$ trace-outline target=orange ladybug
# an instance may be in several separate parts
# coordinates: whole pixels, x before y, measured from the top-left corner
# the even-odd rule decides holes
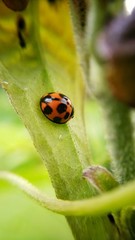
[[[52,92],[46,95],[42,96],[40,100],[40,107],[44,115],[51,121],[58,124],[63,124],[70,120],[74,115],[74,107],[73,107],[71,102],[69,98],[63,94],[62,93]]]

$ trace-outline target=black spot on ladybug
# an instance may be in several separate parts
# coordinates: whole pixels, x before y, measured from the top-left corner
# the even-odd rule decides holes
[[[52,100],[59,101],[59,98],[55,98],[57,97],[53,98],[52,99]]]
[[[72,118],[74,115],[74,110],[73,108],[70,116]]]
[[[56,123],[60,123],[61,122],[61,118],[60,117],[57,117],[53,118],[53,121]]]
[[[64,119],[68,119],[69,115],[70,115],[69,112],[66,112],[65,117],[64,115]]]
[[[44,110],[44,114],[48,115],[52,113],[52,111],[53,111],[51,107],[47,105]]]
[[[59,98],[55,98],[55,101],[59,101]]]
[[[60,113],[60,114],[66,111],[67,107],[65,104],[61,103],[60,103],[57,108],[58,113]]]

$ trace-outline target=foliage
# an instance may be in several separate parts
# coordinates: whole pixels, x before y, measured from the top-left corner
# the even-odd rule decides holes
[[[0,49],[1,53],[0,58],[0,81],[1,85],[7,92],[11,102],[22,121],[28,130],[30,134],[35,147],[43,161],[46,167],[57,198],[50,198],[37,188],[24,179],[15,174],[3,171],[0,172],[0,179],[9,181],[17,186],[43,206],[53,211],[65,215],[75,239],[104,240],[115,239],[134,239],[134,231],[132,227],[134,219],[134,212],[132,206],[135,200],[134,191],[134,181],[130,182],[129,181],[134,179],[135,157],[134,150],[133,127],[129,106],[126,106],[114,97],[108,85],[108,73],[112,65],[112,59],[106,59],[102,53],[102,49],[98,49],[100,40],[104,48],[104,33],[107,34],[105,26],[118,15],[123,8],[123,1],[101,1],[97,0],[90,1],[69,1],[69,7],[66,1],[45,1],[41,0],[35,1],[25,1],[21,0],[21,5],[24,1],[28,5],[25,10],[19,13],[11,10],[19,10],[16,1],[12,2],[11,6],[7,0],[0,3],[1,19],[1,23],[0,27],[2,32],[0,39],[1,44]],[[89,131],[89,120],[84,118],[84,109],[90,106],[90,100],[86,100],[87,94],[95,95],[101,107],[107,128],[108,141],[111,151],[110,158],[106,152],[105,159],[100,159],[99,155],[95,161],[91,158],[87,135]],[[44,118],[39,106],[40,97],[44,94],[52,91],[61,92],[70,97],[74,105],[75,111],[75,117],[66,124],[59,125],[55,124]],[[74,36],[73,37],[70,19],[69,10],[71,14]],[[93,166],[95,162],[99,165],[103,164],[105,167]],[[32,156],[30,168],[35,161]],[[118,186],[128,181],[126,185]],[[3,4],[5,2],[9,9]],[[127,208],[130,204],[131,208]],[[93,140],[90,135],[90,140]],[[1,168],[4,170],[5,166]]]

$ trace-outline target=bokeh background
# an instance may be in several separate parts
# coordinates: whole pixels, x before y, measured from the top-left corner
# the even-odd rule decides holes
[[[47,210],[36,204],[37,203],[30,199],[18,189],[1,180],[0,185],[0,240],[61,240],[73,240],[72,234],[68,225],[64,217]],[[12,107],[7,95],[2,88],[0,90],[0,170],[5,170],[13,172],[23,176],[50,196],[54,196],[55,194],[50,181],[47,171],[33,145],[30,137],[25,127]],[[93,163],[105,164],[108,158],[105,141],[104,124],[102,121],[102,114],[97,103],[89,98],[85,105],[85,117],[87,137]],[[133,1],[129,1],[129,6],[131,10]]]

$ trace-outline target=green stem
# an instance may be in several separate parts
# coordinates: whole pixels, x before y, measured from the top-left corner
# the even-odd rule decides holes
[[[107,85],[107,67],[98,62],[97,51],[97,41],[100,31],[104,31],[104,29],[108,22],[108,16],[113,17],[119,12],[122,11],[123,5],[123,1],[119,0],[119,1],[113,3],[115,8],[111,9],[107,0],[105,5],[106,11],[102,8],[103,2],[102,0],[93,0],[92,3],[93,15],[90,20],[93,22],[93,26],[91,35],[91,39],[90,47],[93,52],[94,58],[96,58],[96,62],[91,66],[91,73],[93,80],[91,85],[95,90],[95,94],[100,103],[104,113],[107,129],[107,138],[110,151],[111,149],[112,162],[112,166],[114,173],[116,177],[121,182],[125,182],[134,179],[135,167],[135,158],[134,145],[133,132],[133,128],[130,117],[130,112],[128,108],[119,102],[116,101],[111,95],[109,87]],[[96,65],[96,69],[93,70],[93,65]]]
[[[72,21],[74,33],[76,43],[76,47],[79,59],[80,64],[82,68],[84,82],[86,86],[86,90],[89,94],[89,59],[90,53],[88,49],[87,42],[87,35],[88,33],[86,32],[87,24],[87,17],[88,13],[90,10],[90,2],[85,0],[80,0],[76,1],[72,0],[68,0],[71,14]]]
[[[98,196],[91,199],[78,200],[74,201],[62,200],[54,198],[50,198],[48,197],[34,186],[31,184],[26,180],[12,173],[3,171],[0,171],[0,180],[5,180],[13,184],[18,187],[22,190],[30,197],[35,200],[41,205],[46,208],[57,213],[68,216],[87,216],[85,215],[96,216],[103,215],[112,212],[117,211],[121,209],[130,205],[134,205],[135,203],[135,181],[133,181],[123,186],[117,188],[111,191]]]
[[[131,121],[130,111],[129,108],[122,104],[116,101],[113,97],[109,96],[107,97],[102,99],[103,106],[107,129],[107,137],[109,149],[111,153],[112,159],[112,167],[114,171],[115,176],[122,182],[128,181],[134,179],[135,173],[135,155],[134,146],[133,131],[133,127]]]

